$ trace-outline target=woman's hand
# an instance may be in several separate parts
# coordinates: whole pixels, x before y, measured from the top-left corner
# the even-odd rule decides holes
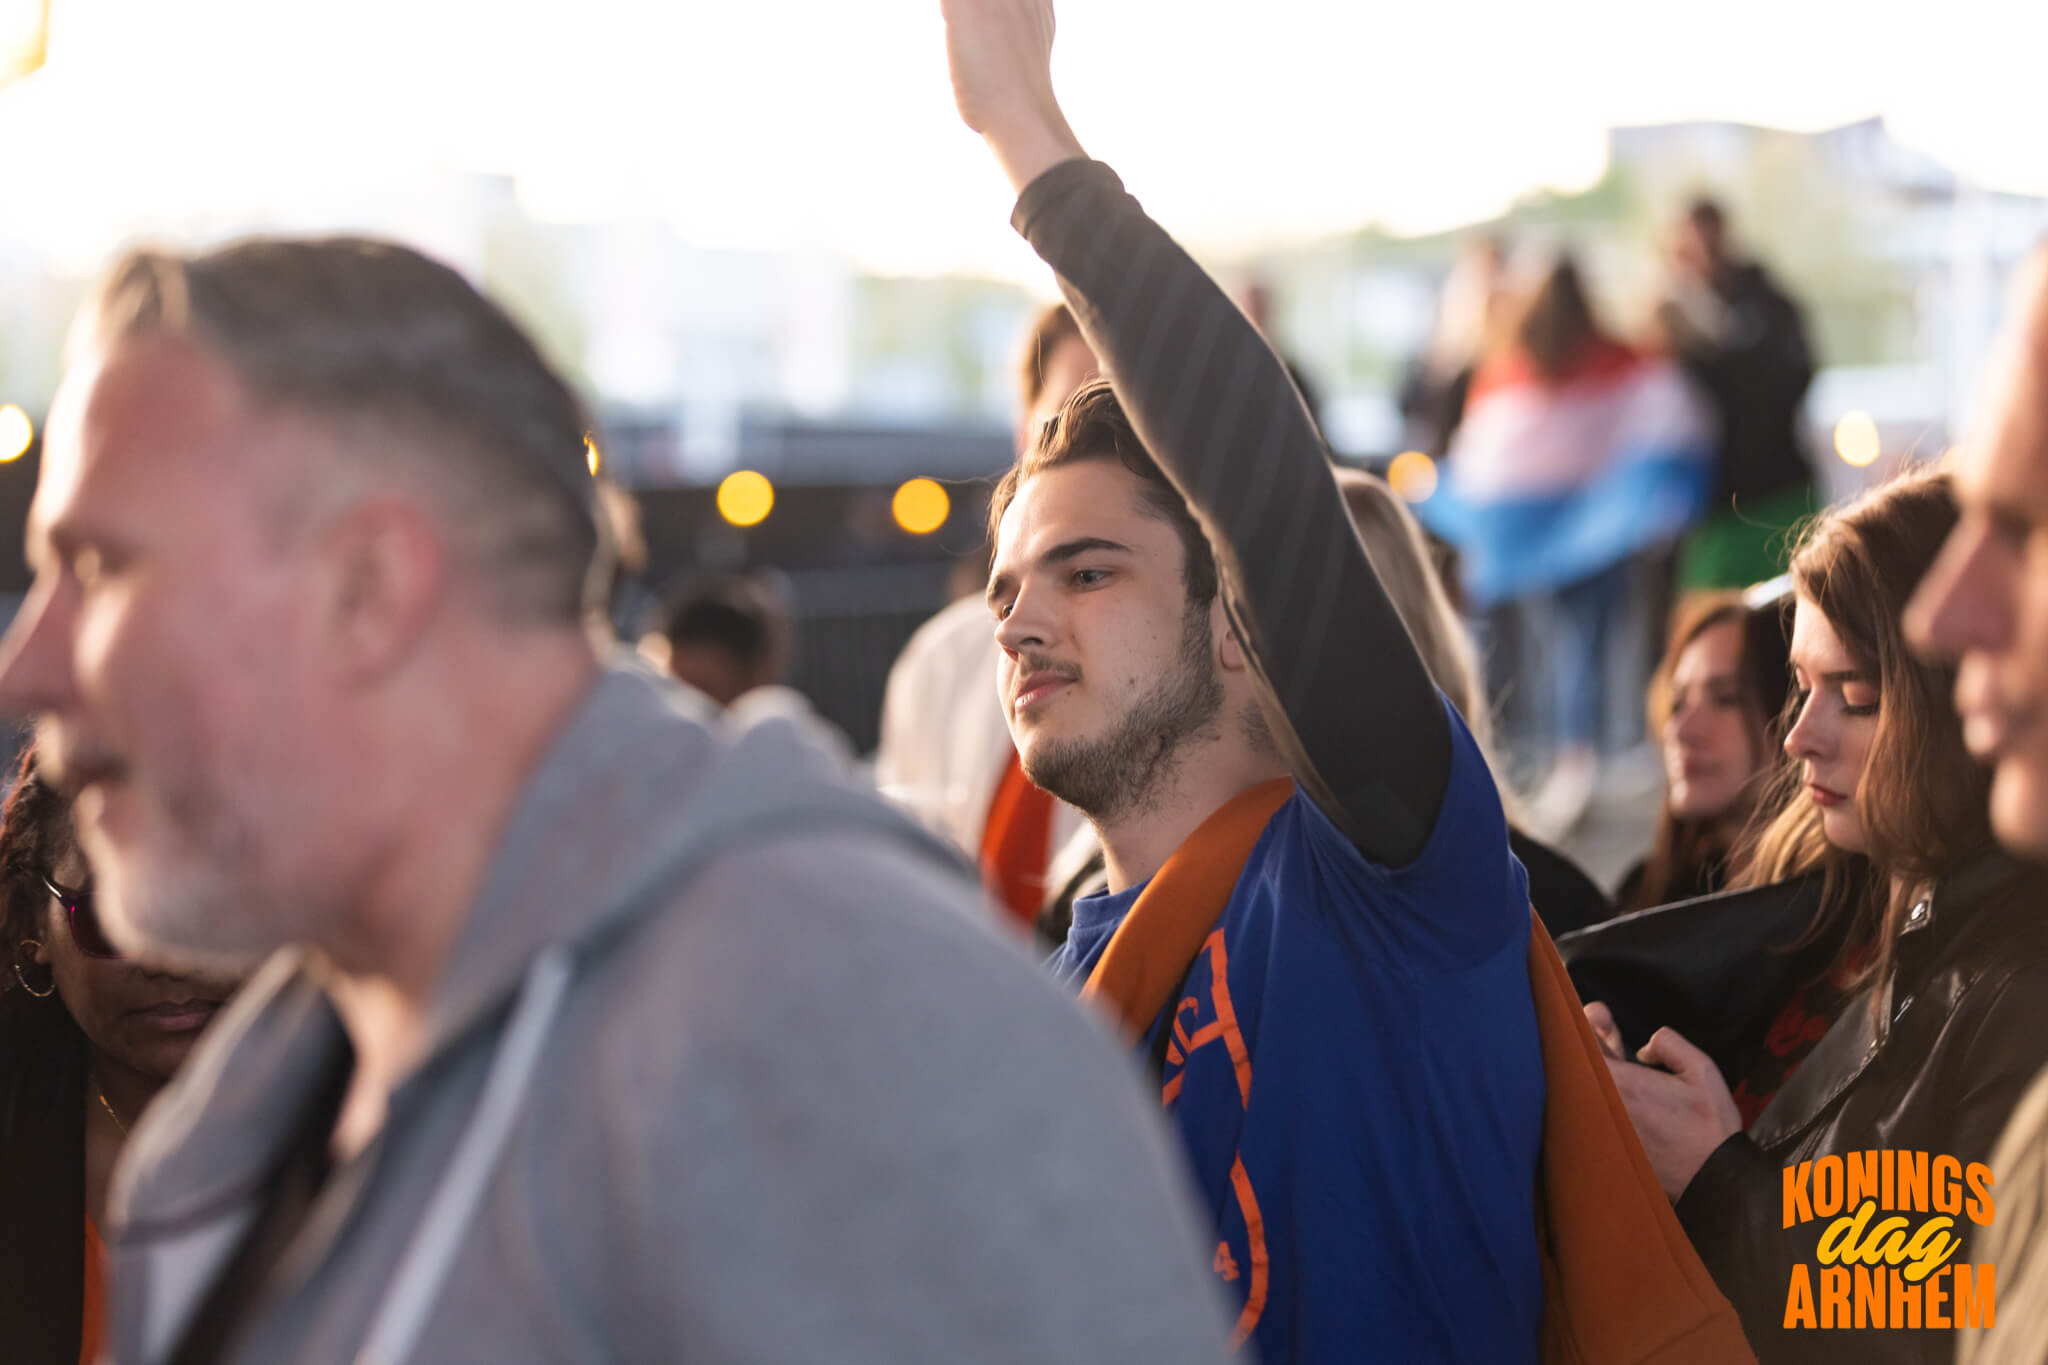
[[[1626,1059],[1622,1037],[1610,1011],[1604,1003],[1596,1001],[1584,1004],[1583,1009],[1603,1052],[1610,1060],[1621,1061]]]
[[[1660,1029],[1637,1054],[1641,1065],[1610,1055],[1608,1064],[1618,1091],[1665,1194],[1675,1202],[1714,1151],[1729,1137],[1742,1131],[1743,1125],[1727,1085],[1713,1061],[1672,1029]]]

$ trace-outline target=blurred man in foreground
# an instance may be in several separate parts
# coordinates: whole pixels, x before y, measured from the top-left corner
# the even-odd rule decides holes
[[[579,403],[509,319],[452,272],[402,247],[348,239],[255,241],[192,257],[143,251],[118,262],[89,304],[53,416],[27,538],[36,584],[0,652],[0,706],[38,716],[41,750],[67,790],[115,938],[207,957],[270,958],[124,1153],[116,1194],[114,1352],[122,1362],[681,1360],[1218,1360],[1221,1334],[1164,1140],[1129,1096],[1126,1069],[1071,1007],[959,913],[975,892],[948,854],[843,777],[789,715],[744,706],[713,728],[668,684],[600,657],[583,622],[599,550]]]
[[[1990,819],[2000,842],[2022,856],[2048,861],[2048,247],[2037,250],[2021,276],[1980,421],[1951,466],[1962,518],[1907,611],[1907,632],[1924,651],[1959,660],[1955,699],[1971,751],[1994,767]],[[1969,1365],[2037,1365],[2048,1356],[2048,1077],[2016,1111],[1990,1164],[1997,1191],[1997,1212],[1971,1259],[1996,1264],[1999,1290],[1996,1328],[1965,1334],[1958,1358]]]

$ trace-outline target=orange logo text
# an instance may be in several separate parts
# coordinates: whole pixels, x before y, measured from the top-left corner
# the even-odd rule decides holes
[[[1995,1216],[1992,1173],[1982,1162],[1965,1164],[1948,1155],[1886,1149],[1827,1156],[1786,1167],[1783,1173],[1782,1227],[1789,1229],[1827,1219],[1814,1251],[1815,1265],[1795,1264],[1788,1284],[1784,1327],[1830,1329],[1990,1327],[1995,1319],[1995,1267],[1952,1263],[1964,1243],[1959,1220],[1988,1227]]]

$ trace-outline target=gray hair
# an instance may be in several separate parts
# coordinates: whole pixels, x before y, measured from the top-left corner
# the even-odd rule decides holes
[[[123,339],[150,334],[187,336],[221,358],[253,397],[372,434],[362,447],[403,463],[438,495],[443,524],[469,558],[501,615],[522,620],[580,622],[588,595],[602,579],[603,541],[585,446],[590,425],[581,402],[512,319],[453,270],[405,246],[363,238],[253,238],[196,254],[144,248],[127,252],[109,268],[79,317],[72,348],[100,351]]]

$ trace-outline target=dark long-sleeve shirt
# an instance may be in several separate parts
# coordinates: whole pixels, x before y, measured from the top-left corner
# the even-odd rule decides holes
[[[1107,165],[1078,159],[1052,167],[1025,189],[1012,222],[1059,274],[1062,288],[1141,440],[1190,505],[1215,551],[1227,610],[1286,726],[1281,736],[1297,778],[1327,816],[1373,861],[1397,868],[1418,857],[1432,828],[1449,778],[1451,745],[1440,696],[1354,532],[1329,466],[1326,446],[1283,366],[1247,318],[1171,237],[1142,211]]]

